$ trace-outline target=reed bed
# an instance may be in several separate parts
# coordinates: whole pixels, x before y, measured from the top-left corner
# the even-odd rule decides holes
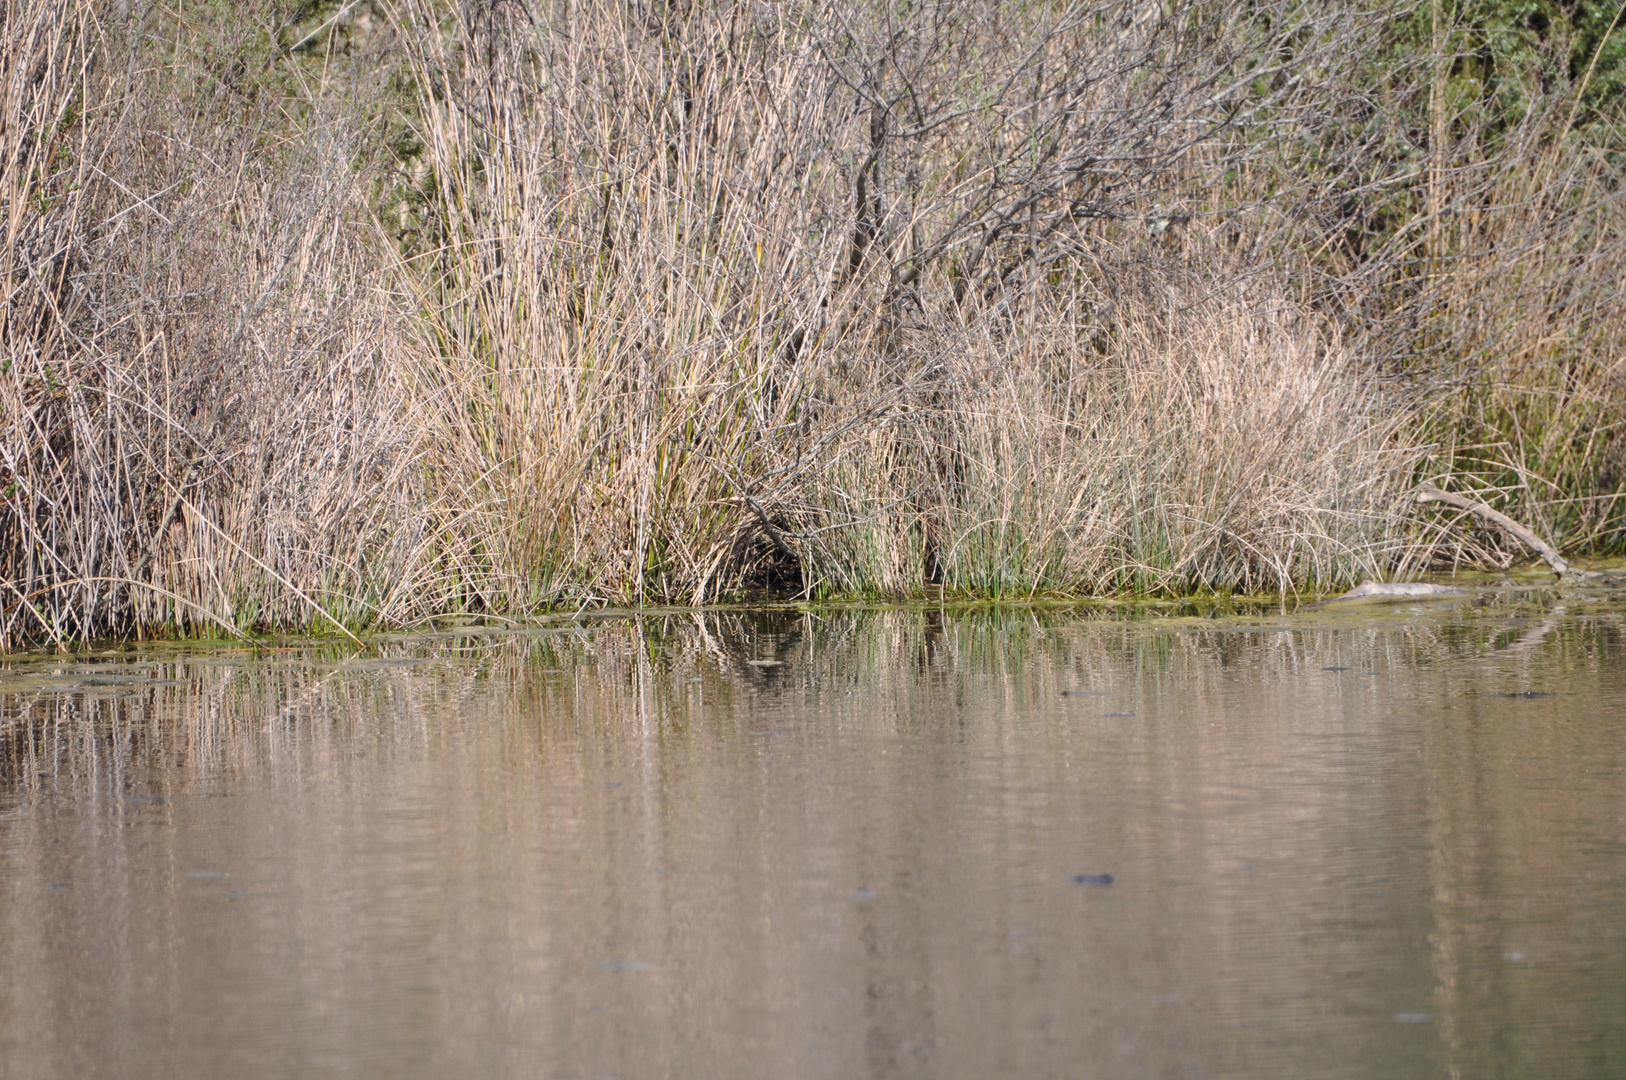
[[[317,111],[291,120],[283,103],[218,78],[253,59],[249,27],[236,39],[158,40],[136,15],[87,4],[17,4],[5,8],[5,218],[7,222],[3,462],[4,640],[82,638],[135,631],[237,633],[256,626],[319,626],[400,618],[422,609],[438,547],[422,540],[426,499],[417,434],[400,420],[412,403],[392,353],[405,327],[368,266],[372,240],[356,231],[357,191],[342,125]]]
[[[1369,331],[1374,350],[1394,356],[1425,394],[1415,427],[1418,441],[1431,446],[1427,469],[1469,488],[1574,550],[1620,550],[1626,531],[1626,309],[1619,301],[1626,281],[1626,201],[1622,197],[1623,132],[1617,120],[1598,121],[1587,140],[1559,138],[1573,121],[1573,101],[1544,100],[1487,150],[1484,133],[1471,130],[1454,150],[1454,173],[1436,221],[1420,223],[1399,247],[1413,272],[1384,284],[1390,312]],[[1459,543],[1479,542],[1484,548],[1467,554],[1506,563],[1521,553],[1503,537],[1461,537]]]
[[[0,216],[5,223],[0,392],[0,647],[112,635],[317,630],[346,633],[458,614],[516,618],[561,605],[709,602],[755,595],[895,597],[1318,590],[1450,559],[1498,557],[1497,540],[1411,512],[1406,493],[1421,476],[1482,491],[1576,546],[1608,549],[1626,537],[1619,491],[1626,431],[1616,290],[1625,264],[1614,130],[1580,87],[1554,92],[1499,128],[1445,101],[1437,72],[1457,40],[1444,32],[1421,57],[1384,51],[1413,9],[1330,4],[1163,9],[1124,3],[789,6],[731,0],[686,4],[363,2],[150,5],[92,0],[15,0],[0,7]]]

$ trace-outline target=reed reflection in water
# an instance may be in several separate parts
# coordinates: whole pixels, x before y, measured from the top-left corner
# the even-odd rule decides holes
[[[7,1077],[240,1076],[1594,1077],[1626,1074],[1626,634],[1618,607],[1547,601],[1522,606],[1193,620],[1024,612],[777,612],[657,616],[508,634],[460,633],[393,639],[362,655],[313,646],[266,652],[162,646],[0,664],[0,1073]]]

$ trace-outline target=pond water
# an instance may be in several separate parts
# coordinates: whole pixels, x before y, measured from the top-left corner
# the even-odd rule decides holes
[[[1626,606],[1616,596],[1507,591],[1468,599],[1219,615],[1174,607],[662,613],[502,632],[469,630],[380,639],[365,653],[313,642],[261,649],[167,645],[0,659],[0,1077],[1146,1077],[1601,1077],[1626,1075]]]

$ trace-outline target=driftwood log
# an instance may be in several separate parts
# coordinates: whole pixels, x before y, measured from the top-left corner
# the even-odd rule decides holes
[[[1571,566],[1552,545],[1543,540],[1532,530],[1486,504],[1459,494],[1444,491],[1430,483],[1423,483],[1416,490],[1416,502],[1421,503],[1439,503],[1471,513],[1499,527],[1540,556],[1561,579],[1567,580],[1612,583],[1619,579],[1616,575],[1583,570]]]

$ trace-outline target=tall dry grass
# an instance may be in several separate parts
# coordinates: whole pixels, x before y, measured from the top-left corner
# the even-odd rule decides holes
[[[1542,100],[1490,148],[1482,132],[1470,128],[1456,147],[1438,216],[1424,217],[1394,245],[1386,278],[1371,289],[1368,302],[1385,302],[1386,312],[1371,322],[1370,351],[1393,356],[1426,398],[1415,429],[1431,449],[1426,471],[1454,480],[1557,539],[1570,550],[1619,549],[1626,536],[1626,270],[1626,217],[1619,122],[1600,120],[1589,141],[1562,138],[1572,119],[1573,103],[1557,96]],[[1503,535],[1460,536],[1494,559],[1520,553]]]
[[[1393,489],[1406,459],[1383,448],[1393,428],[1369,369],[1312,310],[1287,316],[1279,285],[1247,286],[1248,270],[1225,265],[1217,276],[1159,264],[1157,198],[1197,162],[1209,170],[1249,154],[1215,79],[1242,46],[1267,47],[1313,29],[1312,58],[1332,64],[1361,19],[1292,20],[1259,39],[1243,26],[1228,52],[1218,13],[1185,25],[1132,5],[1068,8],[944,4],[905,12],[858,6],[824,15],[727,3],[657,12],[589,1],[536,17],[509,5],[449,26],[428,3],[407,9],[414,80],[425,89],[422,239],[410,264],[433,324],[447,442],[471,449],[469,504],[492,506],[504,573],[524,580],[526,603],[571,592],[608,600],[711,599],[770,569],[802,591],[905,596],[932,582],[958,594],[1030,595],[1038,591],[1299,588],[1372,572],[1390,557],[1398,520]]]
[[[845,4],[818,10],[731,0],[676,5],[366,2],[151,5],[86,0],[17,0],[4,6],[0,88],[5,370],[0,376],[0,645],[128,633],[350,630],[465,612],[507,617],[561,604],[714,601],[758,592],[878,596],[1318,589],[1427,562],[1463,535],[1448,523],[1413,524],[1403,496],[1418,472],[1504,490],[1564,538],[1618,539],[1620,506],[1598,490],[1619,467],[1618,339],[1606,300],[1622,256],[1613,157],[1567,153],[1556,99],[1495,145],[1460,134],[1425,195],[1407,140],[1429,64],[1393,65],[1386,90],[1352,95],[1401,9],[1340,4],[1219,5]]]
[[[354,135],[343,118],[313,108],[296,117],[269,89],[281,59],[258,52],[256,11],[236,5],[244,24],[219,19],[188,37],[181,18],[84,3],[8,4],[4,10],[3,128],[5,301],[0,543],[6,598],[0,641],[199,629],[229,633],[256,626],[316,626],[401,618],[432,603],[441,546],[431,537],[433,499],[418,465],[423,437],[402,420],[413,404],[397,358],[407,327],[389,298],[353,171]]]
[[[830,567],[840,590],[909,593],[924,579],[939,581],[947,593],[969,596],[1183,592],[1205,588],[1280,592],[1382,571],[1399,552],[1403,481],[1412,452],[1395,447],[1396,416],[1359,358],[1344,347],[1334,328],[1282,296],[1239,293],[1195,298],[1172,291],[1161,309],[1143,301],[1115,314],[1112,335],[1089,350],[1076,301],[1006,342],[985,326],[942,335],[934,344],[945,407],[912,419],[900,433],[858,448],[809,495],[821,511],[809,521],[881,519],[874,524],[819,534],[818,565]],[[894,497],[900,491],[917,493],[905,509]]]

